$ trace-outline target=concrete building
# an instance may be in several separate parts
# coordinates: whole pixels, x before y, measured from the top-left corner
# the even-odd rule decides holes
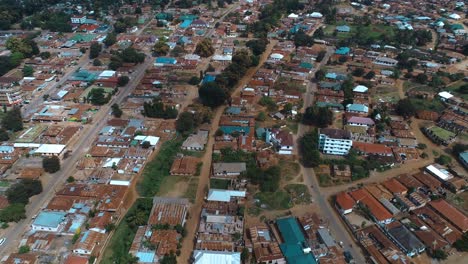
[[[65,217],[67,213],[63,212],[57,212],[43,211],[39,213],[39,214],[33,222],[31,226],[32,230],[39,231],[43,231],[58,232],[62,228],[64,223]]]
[[[339,129],[325,128],[319,130],[319,150],[325,154],[338,155],[347,155],[352,146],[351,132]]]

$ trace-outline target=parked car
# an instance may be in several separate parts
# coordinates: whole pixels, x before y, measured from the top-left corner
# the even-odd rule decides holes
[[[1,238],[0,241],[0,246],[3,245],[6,240],[6,238]]]

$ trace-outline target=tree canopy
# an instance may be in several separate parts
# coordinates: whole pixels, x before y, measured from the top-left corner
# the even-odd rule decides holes
[[[3,118],[2,121],[2,127],[7,130],[9,130],[15,132],[19,131],[23,129],[23,123],[20,108],[16,107],[12,108],[14,109],[9,110]]]
[[[213,47],[211,39],[207,38],[205,38],[196,45],[195,51],[194,53],[199,55],[202,57],[208,57],[213,55],[215,51],[214,47]]]
[[[314,125],[320,127],[327,127],[327,126],[332,124],[333,120],[333,114],[331,110],[326,107],[322,107],[312,106],[311,107],[307,107],[302,117],[302,123],[308,125]]]
[[[396,110],[398,114],[404,117],[409,117],[414,116],[416,112],[416,108],[415,107],[409,98],[405,98],[398,101],[397,105]]]
[[[302,159],[302,163],[304,167],[315,167],[319,165],[320,163],[320,152],[319,152],[317,143],[318,141],[318,135],[316,130],[312,131],[314,132],[309,132],[299,139],[299,151],[301,154]]]
[[[109,94],[108,93],[106,97],[106,93],[104,89],[102,88],[93,88],[89,93],[87,96],[87,99],[94,105],[103,105],[109,102],[111,95]]]
[[[60,160],[58,157],[54,156],[50,157],[44,157],[42,163],[42,165],[45,171],[50,173],[54,173],[60,170]]]
[[[205,105],[211,107],[216,107],[221,105],[224,104],[228,97],[226,91],[222,88],[215,82],[207,82],[202,85],[199,90],[199,95],[200,99],[204,106]]]
[[[152,102],[145,102],[143,108],[144,106],[143,115],[144,115],[148,117],[156,118],[173,119],[177,117],[178,113],[177,109],[171,106],[165,106],[163,102],[158,98],[154,98]]]
[[[15,204],[13,203],[27,204],[29,200],[29,198],[42,192],[42,186],[41,181],[37,180],[24,179],[19,182],[13,185],[7,190],[6,195],[10,203]]]
[[[182,112],[176,121],[176,128],[178,132],[183,133],[189,132],[193,130],[195,125],[194,118],[193,114],[189,112]]]

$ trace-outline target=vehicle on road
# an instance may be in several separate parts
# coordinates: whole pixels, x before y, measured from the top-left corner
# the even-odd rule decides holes
[[[0,246],[3,245],[6,240],[6,238],[1,238],[0,241]]]

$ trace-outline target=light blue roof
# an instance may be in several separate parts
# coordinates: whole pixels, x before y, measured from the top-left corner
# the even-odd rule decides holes
[[[235,115],[239,115],[241,112],[241,108],[239,107],[230,107],[226,109],[226,113]]]
[[[0,152],[11,152],[15,149],[14,148],[13,146],[0,146]]]
[[[155,252],[151,252],[153,251],[149,252],[137,252],[135,256],[139,258],[139,263],[153,263],[154,261],[155,256]]]
[[[466,162],[468,163],[468,151],[465,151],[459,154],[461,159]]]
[[[34,221],[33,224],[39,226],[54,228],[58,227],[59,225],[64,219],[67,213],[63,212],[57,212],[41,211]]]
[[[176,64],[177,62],[178,61],[174,58],[168,57],[159,57],[157,58],[156,58],[155,62],[161,64]]]
[[[343,26],[337,26],[336,29],[337,31],[344,32],[350,32],[350,27],[346,25],[341,25]]]
[[[184,29],[189,27],[191,25],[192,21],[193,20],[185,20],[180,24],[180,28]]]
[[[363,112],[367,113],[369,109],[368,108],[367,106],[360,104],[348,104],[347,106],[347,110],[350,111],[359,112]]]
[[[350,53],[350,48],[348,47],[342,47],[338,48],[335,52],[335,54],[342,55],[346,55]]]

